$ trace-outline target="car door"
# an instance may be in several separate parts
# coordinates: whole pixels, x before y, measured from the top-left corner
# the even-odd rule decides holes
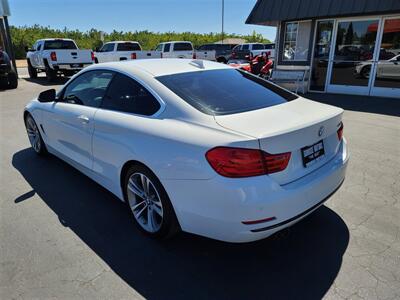
[[[395,79],[399,79],[400,77],[400,55],[397,56],[389,60],[387,66],[384,70],[384,77],[389,78]]]
[[[115,43],[105,43],[100,50],[100,54],[98,58],[98,61],[101,62],[109,62],[113,61],[113,57],[114,53]]]
[[[40,41],[36,43],[34,47],[35,47],[34,50],[35,50],[32,56],[32,58],[33,66],[38,67],[38,68],[43,67],[43,61],[41,57],[41,54],[43,50],[43,41]]]
[[[56,102],[48,104],[45,108],[42,115],[42,121],[46,142],[49,146],[65,157],[80,165],[87,169],[92,169],[92,148],[91,141],[94,128],[94,117],[109,84],[114,75],[113,71],[99,70],[84,72],[77,77],[64,88],[60,93]]]
[[[163,49],[163,57],[168,58],[172,58],[173,56],[171,52],[170,54],[171,47],[171,43],[165,43]]]
[[[117,72],[111,83],[103,100],[102,104],[95,117],[95,130],[93,136],[93,170],[96,175],[99,182],[110,190],[118,194],[120,193],[120,173],[122,165],[127,161],[138,159],[144,163],[146,162],[135,156],[137,152],[151,151],[154,146],[145,142],[149,137],[149,129],[157,124],[153,116],[162,109],[161,103],[153,94],[137,81],[132,78]]]

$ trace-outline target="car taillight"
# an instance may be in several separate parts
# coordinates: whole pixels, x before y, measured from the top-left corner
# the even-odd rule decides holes
[[[95,60],[95,56],[93,50],[91,53],[91,60],[94,61]]]
[[[206,153],[206,159],[214,170],[219,174],[226,177],[235,178],[256,176],[269,174],[281,171],[285,169],[289,162],[291,153],[271,154],[265,152],[261,150],[229,147],[217,147],[210,150]]]
[[[341,122],[340,125],[339,130],[338,128],[337,133],[339,141],[341,141],[343,137],[343,128],[344,130],[343,122]]]
[[[232,52],[231,56],[232,58],[236,58],[236,52]]]
[[[50,55],[50,57],[52,61],[56,61],[57,59],[57,57],[56,52],[51,52]]]
[[[194,51],[193,54],[192,58],[195,59],[196,59],[196,53]]]
[[[131,53],[131,59],[136,59],[137,58],[136,53]]]

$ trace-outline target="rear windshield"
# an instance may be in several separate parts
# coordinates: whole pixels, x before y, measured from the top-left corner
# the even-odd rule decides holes
[[[141,51],[141,48],[139,44],[137,43],[132,43],[126,42],[128,43],[118,43],[117,46],[117,51]]]
[[[237,113],[259,109],[281,104],[297,98],[297,96],[266,81],[260,78],[245,72],[234,69],[225,69],[221,70],[214,70],[200,71],[160,76],[155,78],[185,101],[197,109],[207,114],[214,115],[224,115]]]
[[[44,50],[49,50],[54,49],[65,50],[72,49],[70,50],[78,49],[73,41],[61,40],[55,40],[53,41],[45,41],[44,46]]]
[[[175,51],[192,51],[193,49],[192,44],[188,43],[175,43],[173,49]]]

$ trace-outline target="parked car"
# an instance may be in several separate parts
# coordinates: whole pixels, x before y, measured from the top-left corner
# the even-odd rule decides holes
[[[159,51],[161,54],[162,58],[182,58],[191,59],[196,58],[195,55],[194,49],[192,43],[187,41],[173,41],[169,42],[161,43],[156,47],[155,51]]]
[[[95,63],[99,63],[116,61],[136,59],[140,59],[161,58],[161,53],[157,51],[142,51],[141,45],[137,42],[131,41],[112,41],[104,44],[100,49],[96,49],[95,54]]]
[[[232,53],[232,49],[237,45],[235,44],[206,44],[201,46],[200,46],[196,52],[211,51],[215,51],[215,60],[218,62],[223,63],[227,63]],[[201,58],[198,56],[197,54],[197,58]]]
[[[91,65],[94,61],[94,53],[90,50],[80,50],[72,39],[68,39],[49,38],[45,39],[37,40],[31,49],[26,48],[27,55],[26,55],[28,67],[28,70],[30,78],[36,78],[39,71],[40,72],[45,72],[48,81],[54,81],[57,77],[57,75],[62,74],[65,76],[71,76],[85,67]]]
[[[245,43],[235,46],[232,50],[232,54],[230,58],[231,59],[242,59],[249,60],[256,56],[257,56],[265,52],[265,47],[263,44],[259,43]]]
[[[3,52],[0,48],[0,89],[14,89],[18,87],[18,77],[16,72],[8,55],[4,50]]]
[[[400,80],[400,55],[398,55],[387,60],[380,60],[377,64],[376,77],[382,79],[389,79]],[[370,60],[368,61],[361,62],[356,65],[354,73],[357,76],[368,79],[370,77],[371,67],[373,62]]]
[[[25,125],[32,148],[38,154],[49,152],[61,158],[109,190],[126,203],[137,226],[151,237],[166,238],[181,230],[229,242],[246,242],[264,238],[299,221],[319,207],[338,189],[344,180],[349,157],[343,136],[342,109],[303,98],[249,73],[216,62],[180,59],[155,59],[107,63],[90,66],[66,83],[57,94],[54,89],[45,91],[27,105],[24,112]]]

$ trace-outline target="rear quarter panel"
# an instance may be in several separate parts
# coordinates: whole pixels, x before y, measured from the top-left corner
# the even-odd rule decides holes
[[[174,119],[153,118],[106,110],[98,110],[95,119],[95,130],[93,140],[93,170],[99,177],[98,181],[121,198],[120,175],[123,165],[127,162],[132,160],[141,162],[151,169],[161,181],[166,180],[179,179],[206,180],[217,175],[206,160],[205,153],[210,149],[218,145],[229,145],[253,148],[258,148],[257,140],[230,133],[216,125],[215,128]]]

